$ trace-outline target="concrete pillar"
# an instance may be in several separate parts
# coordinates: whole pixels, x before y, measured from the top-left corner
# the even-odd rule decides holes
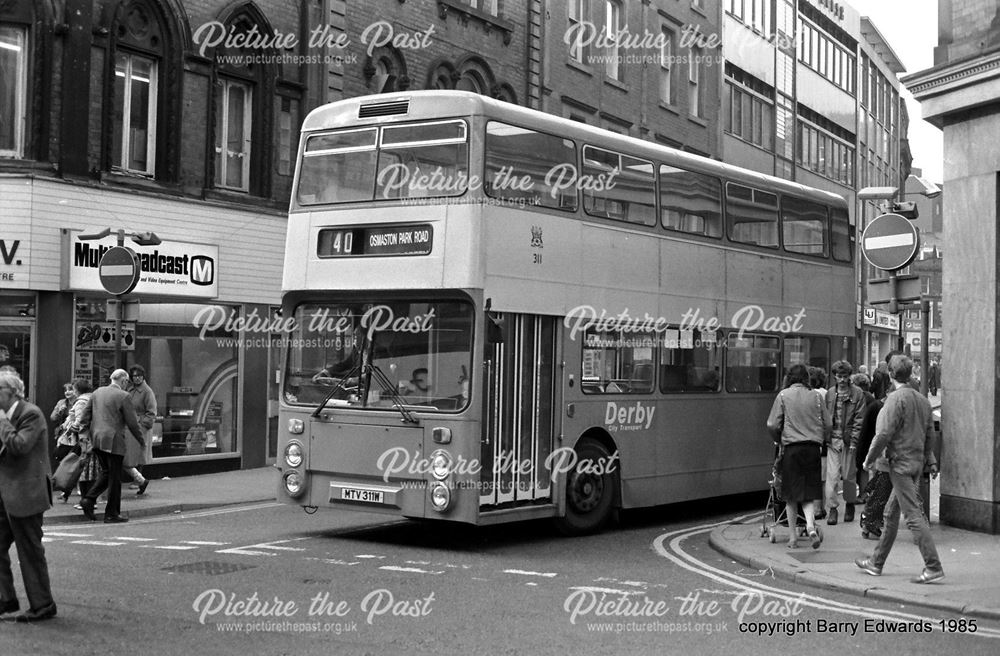
[[[941,23],[934,67],[902,79],[921,104],[923,118],[940,127],[944,134],[944,185],[943,326],[942,383],[943,433],[940,514],[941,522],[963,528],[996,534],[1000,531],[1000,311],[997,279],[1000,272],[1000,150],[995,146],[1000,140],[1000,53],[988,28],[1000,11],[993,0],[942,0],[940,10],[947,20]]]

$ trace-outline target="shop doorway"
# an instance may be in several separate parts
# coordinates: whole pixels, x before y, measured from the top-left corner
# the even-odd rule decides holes
[[[3,316],[0,320],[0,366],[11,366],[15,368],[24,383],[26,397],[34,399],[31,350],[33,321],[29,320],[20,320]]]

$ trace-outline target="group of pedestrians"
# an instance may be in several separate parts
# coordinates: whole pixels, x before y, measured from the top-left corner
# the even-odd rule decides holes
[[[51,471],[48,425],[41,410],[25,398],[24,384],[15,369],[0,366],[0,615],[18,622],[36,622],[56,617],[57,608],[52,595],[43,541],[43,513],[52,506]],[[120,368],[111,373],[110,384],[93,391],[88,381],[79,378],[64,388],[64,395],[49,417],[60,428],[54,455],[58,461],[72,453],[85,457],[80,477],[81,508],[88,519],[96,520],[94,510],[98,496],[107,489],[108,499],[104,523],[119,523],[129,521],[120,512],[121,474],[127,461],[138,486],[138,494],[145,493],[148,482],[135,467],[144,462],[144,446],[156,415],[155,397],[145,380],[145,370],[136,365],[128,372]],[[16,546],[20,568],[29,605],[28,611],[13,616],[20,608],[15,589],[9,552],[12,545]],[[134,440],[136,444],[131,457],[128,443]],[[63,490],[63,501],[69,497],[69,490]]]
[[[896,538],[901,512],[924,559],[924,570],[912,582],[927,583],[943,579],[943,571],[918,494],[919,479],[926,468],[936,477],[937,465],[933,448],[933,422],[929,400],[910,385],[914,362],[907,356],[893,352],[875,374],[871,387],[883,391],[884,400],[868,389],[869,381],[865,373],[854,374],[850,363],[840,360],[831,367],[836,382],[826,390],[822,372],[797,363],[788,369],[785,387],[775,399],[766,425],[780,448],[781,495],[784,499],[790,531],[789,548],[798,547],[796,525],[801,505],[807,534],[814,550],[822,544],[822,533],[817,526],[817,500],[825,512],[828,526],[839,522],[839,497],[844,496],[844,523],[854,520],[854,503],[866,503],[861,519],[862,538],[879,540],[871,557],[857,560],[856,565],[870,575],[879,576]],[[826,453],[826,483],[822,483],[822,453]]]

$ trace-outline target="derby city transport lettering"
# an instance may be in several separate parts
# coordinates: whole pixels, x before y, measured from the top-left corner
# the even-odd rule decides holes
[[[605,424],[612,432],[619,431],[634,431],[644,429],[648,430],[652,424],[655,407],[637,402],[633,405],[619,404],[615,402],[608,402],[606,407]]]

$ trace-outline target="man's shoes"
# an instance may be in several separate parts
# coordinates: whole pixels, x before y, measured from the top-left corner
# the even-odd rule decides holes
[[[847,523],[854,521],[855,512],[855,508],[854,504],[847,504],[845,510],[844,518],[844,522]]]
[[[826,521],[827,525],[836,525],[838,522],[838,510],[835,508],[829,510]]]
[[[881,536],[881,531],[877,529],[869,529],[867,530],[863,529],[861,533],[862,538],[868,540],[878,541]]]
[[[95,503],[92,499],[86,498],[81,500],[80,506],[84,514],[88,519],[92,521],[96,521],[97,517],[94,511]]]
[[[808,532],[809,537],[811,541],[811,545],[813,549],[818,549],[821,544],[823,540],[822,535],[817,527]]]
[[[17,598],[0,602],[0,615],[12,613],[18,611],[20,608]]]
[[[149,479],[145,479],[142,483],[138,485],[138,489],[136,495],[140,496],[144,494],[149,484]]]
[[[944,577],[944,572],[941,570],[933,571],[935,570],[924,569],[921,574],[921,575],[915,578],[911,579],[911,583],[922,584],[932,583],[939,580]]]
[[[128,518],[120,515],[114,515],[110,516],[106,516],[104,519],[104,523],[125,523],[129,521]]]
[[[882,572],[881,568],[874,565],[870,558],[860,559],[861,558],[855,560],[855,564],[871,576],[881,576]]]
[[[56,605],[53,603],[36,610],[29,610],[21,614],[14,617],[14,622],[35,622],[47,620],[55,617],[57,613]]]

